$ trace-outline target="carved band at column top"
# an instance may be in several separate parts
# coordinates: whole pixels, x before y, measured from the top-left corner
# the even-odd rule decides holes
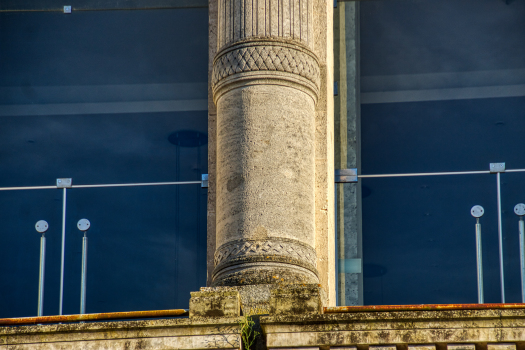
[[[215,87],[221,80],[240,73],[255,72],[279,72],[297,75],[307,80],[312,83],[316,90],[319,90],[320,78],[320,70],[318,60],[312,52],[302,46],[276,41],[250,41],[250,42],[232,46],[218,53],[214,61],[212,80],[212,86]]]

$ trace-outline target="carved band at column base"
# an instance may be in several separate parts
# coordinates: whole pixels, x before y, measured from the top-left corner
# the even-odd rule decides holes
[[[241,264],[235,265],[223,268],[219,271],[215,270],[213,276],[213,281],[212,286],[236,286],[249,285],[272,284],[315,284],[319,283],[319,279],[316,273],[310,270],[297,265],[285,264],[287,263],[255,262],[249,263],[245,261]]]
[[[284,283],[318,283],[318,277],[315,265],[316,261],[316,254],[313,248],[296,240],[281,238],[270,238],[266,240],[239,240],[226,243],[217,249],[215,255],[215,269],[213,275],[213,285],[234,285]]]

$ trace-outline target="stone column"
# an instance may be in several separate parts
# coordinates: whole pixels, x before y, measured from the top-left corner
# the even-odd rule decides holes
[[[213,98],[217,108],[216,131],[216,245],[212,282],[213,286],[230,286],[281,283],[320,283],[316,267],[315,206],[315,150],[316,107],[320,86],[320,68],[318,59],[313,51],[313,0],[218,0],[217,53],[214,58],[212,80]]]

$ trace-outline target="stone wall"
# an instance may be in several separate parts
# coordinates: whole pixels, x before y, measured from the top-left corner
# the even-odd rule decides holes
[[[78,323],[50,325],[42,325],[11,327],[0,328],[0,350],[102,350],[139,350],[153,349],[157,350],[178,349],[240,349],[239,327],[235,318],[216,318],[199,320],[181,319],[142,321],[114,322]]]
[[[263,348],[274,349],[351,350],[525,350],[525,309],[486,309],[479,310],[420,311],[356,312],[337,314],[313,314],[274,316],[260,316],[258,320],[262,329],[261,343]],[[5,350],[100,349],[114,350],[153,349],[157,350],[178,349],[240,349],[239,317],[196,317],[187,319],[120,322],[106,322],[36,326],[0,327],[0,349]],[[283,295],[278,295],[280,301]]]

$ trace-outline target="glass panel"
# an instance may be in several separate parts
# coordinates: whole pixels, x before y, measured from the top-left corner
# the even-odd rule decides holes
[[[77,12],[70,15],[52,12],[0,13],[0,66],[2,70],[0,77],[0,86],[15,88],[2,91],[0,104],[104,102],[113,101],[134,101],[144,93],[144,100],[175,100],[179,93],[173,86],[152,86],[146,84],[204,83],[207,87],[208,19],[207,8],[197,9],[183,9],[136,11],[95,11]],[[207,97],[207,88],[200,92],[199,96]],[[138,86],[110,86],[124,84],[142,84]],[[72,89],[59,89],[64,86],[72,86]]]
[[[514,206],[519,203],[525,203],[525,173],[505,173],[501,175],[501,183],[502,191],[501,195],[502,205],[503,250],[504,259],[506,299],[507,302],[513,302],[517,303],[522,302],[521,292],[519,233],[519,217],[514,212]]]
[[[470,215],[471,206],[478,205],[484,206],[485,214],[480,220],[482,227],[482,236],[485,303],[500,303],[497,211],[496,190],[496,175],[481,175],[430,176],[422,177],[362,179],[364,282],[364,304],[477,303],[477,293],[475,227],[476,219]],[[509,300],[516,300],[516,295],[509,295]]]
[[[40,235],[35,228],[36,222],[43,219],[49,223],[49,230],[46,234],[47,253],[45,275],[45,291],[44,314],[58,314],[60,263],[62,192],[53,189],[46,190],[0,191],[0,314],[0,318],[9,317],[36,316],[38,312],[38,293],[40,250]]]
[[[525,149],[525,139],[522,134],[525,129],[525,120],[520,111],[525,110],[525,97],[508,97],[504,98],[415,102],[405,103],[366,104],[362,106],[362,174],[456,171],[481,170],[489,170],[490,162],[506,162],[507,168],[525,168],[525,158],[515,149]]]
[[[200,181],[202,173],[207,173],[207,111],[185,112],[79,115],[57,116],[25,116],[1,119],[0,140],[0,187],[17,186],[54,185],[57,177],[73,177],[73,184],[92,184],[179,181]]]
[[[54,185],[58,177],[72,177],[74,185],[90,184],[187,181],[200,181],[202,173],[207,173],[207,96],[208,15],[206,8],[164,10],[75,12],[69,16],[59,13],[0,13],[0,187]],[[196,290],[205,284],[206,190],[197,185],[173,186],[68,190],[68,204],[64,301],[64,313],[79,313],[81,237],[75,223],[82,218],[90,219],[93,228],[89,230],[87,312],[129,311],[149,309],[188,308],[189,290]],[[49,222],[44,316],[58,314],[61,230],[62,191],[51,189],[46,202],[31,191],[0,192],[0,222],[8,223],[0,235],[0,274],[4,291],[0,300],[0,317],[36,316],[39,239],[33,225],[41,218]]]
[[[78,219],[87,218],[91,223],[91,228],[87,233],[89,244],[88,253],[87,296],[86,313],[183,308],[188,308],[190,291],[195,291],[206,284],[206,190],[197,185],[119,188],[73,189],[69,191],[68,200],[66,279],[64,306],[64,313],[79,313],[82,233],[75,227]]]
[[[348,140],[348,154],[361,152],[360,162],[355,162],[361,174],[375,174],[488,170],[490,162],[505,162],[508,169],[525,168],[525,161],[517,150],[525,148],[522,132],[525,128],[522,112],[525,107],[525,43],[525,3],[516,1],[466,0],[415,1],[409,0],[383,1],[354,3],[360,23],[360,45],[353,46],[346,42],[346,71],[350,77],[356,69],[361,72],[359,81],[361,109],[357,109],[349,102],[347,106],[346,131],[335,131],[341,135],[361,126],[361,149]],[[473,176],[376,179],[363,179],[352,193],[362,200],[363,284],[364,304],[460,303],[477,302],[474,227],[475,221],[468,211],[475,203],[484,206],[486,211],[482,221],[486,302],[500,302],[498,242],[496,202],[496,175]],[[507,302],[521,301],[515,270],[506,278]],[[505,265],[516,265],[514,248],[513,252],[505,255]],[[356,63],[350,61],[351,54],[359,51],[360,61]],[[360,245],[359,224],[357,219],[357,238],[349,244]],[[513,246],[506,232],[505,246]],[[347,27],[351,17],[347,11],[345,19]],[[350,220],[345,216],[345,228]]]
[[[525,161],[515,150],[525,146],[521,132],[525,126],[521,111],[525,108],[525,36],[525,2],[516,1],[466,0],[412,1],[404,0],[388,1],[361,2],[361,83],[363,155],[361,173],[372,173],[485,170],[490,162],[506,161],[508,167],[525,167]]]
[[[119,9],[136,9],[183,8],[208,7],[208,0],[136,0],[123,2],[119,0],[106,0],[102,3],[97,0],[77,0],[72,7],[73,12],[77,10],[96,10]],[[3,0],[0,4],[0,9],[5,11],[22,10],[41,10],[52,11],[54,10],[63,11],[63,2],[58,0]]]

